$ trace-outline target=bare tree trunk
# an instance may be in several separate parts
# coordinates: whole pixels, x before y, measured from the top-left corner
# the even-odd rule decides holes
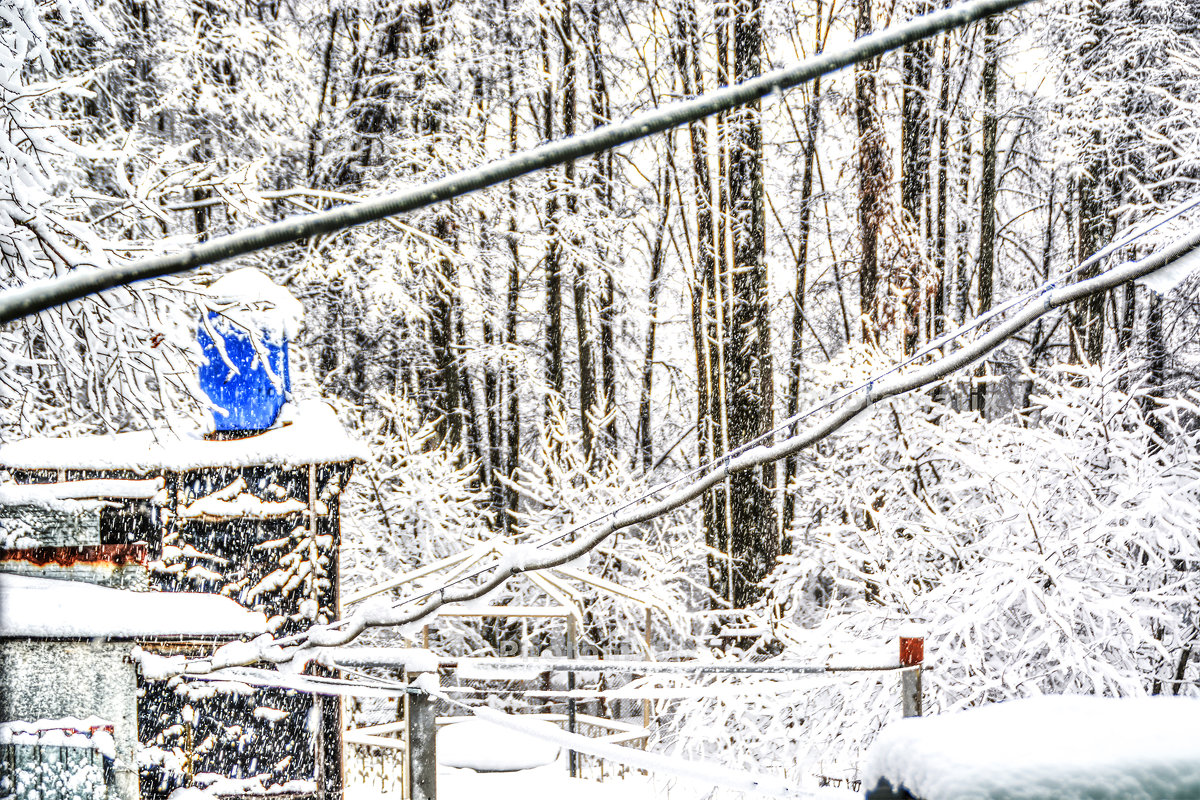
[[[920,327],[919,316],[923,300],[921,274],[927,242],[922,235],[922,210],[929,194],[930,126],[928,95],[931,78],[932,40],[927,39],[906,46],[903,50],[903,81],[901,137],[901,205],[905,226],[917,251],[910,255],[900,282],[904,289],[904,353],[909,354],[915,351],[919,339]],[[931,0],[917,0],[914,14],[925,14],[934,8]]]
[[[877,342],[879,329],[876,301],[878,282],[878,237],[883,215],[883,196],[886,186],[886,165],[876,95],[876,82],[877,58],[862,63],[855,67],[856,118],[858,137],[858,160],[859,194],[858,214],[860,249],[859,275],[860,295],[860,322],[864,342]],[[858,0],[855,33],[857,39],[871,34],[873,27],[871,0]]]
[[[937,285],[934,297],[933,322],[933,336],[938,337],[945,331],[946,297],[948,287],[952,284],[947,273],[947,223],[949,200],[949,97],[951,52],[953,39],[948,31],[941,36],[942,53],[941,76],[938,105],[937,130],[938,153],[936,187],[937,191],[937,206],[934,239],[934,268]]]
[[[563,358],[561,234],[559,222],[560,211],[557,182],[552,171],[548,176],[546,215],[549,240],[545,261],[546,322],[545,341],[547,356],[547,393],[546,408],[548,434],[553,435],[556,419],[566,415],[563,404],[564,388],[564,362]],[[538,38],[545,83],[543,94],[543,141],[552,140],[554,133],[554,103],[549,33],[551,23],[549,0],[542,3]],[[550,452],[556,452],[561,443],[550,443]]]
[[[765,258],[765,217],[763,196],[761,122],[758,103],[732,111],[729,122],[729,198],[732,265],[732,323],[727,332],[730,341],[726,351],[729,433],[729,447],[737,448],[770,430],[773,418],[773,373],[770,346],[768,279]],[[735,608],[750,606],[762,593],[761,583],[778,558],[780,545],[772,493],[776,483],[774,463],[762,469],[737,474],[730,480],[731,537],[729,554],[735,567],[731,599]],[[757,0],[739,0],[733,22],[733,80],[739,83],[761,73],[761,6]]]
[[[637,428],[638,450],[643,471],[648,473],[652,466],[653,449],[652,426],[652,398],[659,288],[663,263],[665,259],[667,225],[671,208],[671,173],[666,166],[660,169],[661,187],[658,195],[661,208],[658,223],[654,229],[654,239],[651,249],[651,268],[648,291],[648,322],[644,354]]]
[[[791,357],[788,374],[789,382],[786,413],[791,417],[798,413],[803,361],[803,330],[805,322],[805,300],[807,292],[807,266],[809,243],[811,232],[811,210],[821,90],[821,82],[819,77],[813,81],[812,96],[806,110],[805,150],[802,171],[800,207],[796,261],[797,273],[793,301],[792,338]],[[796,498],[791,486],[797,474],[797,460],[789,455],[784,464],[784,492],[781,528],[782,533],[781,552],[791,553],[791,529],[795,518]],[[822,21],[823,0],[817,0],[815,11],[814,53],[820,53],[822,48]]]
[[[604,287],[600,304],[599,317],[601,360],[601,392],[597,402],[603,410],[606,420],[604,431],[608,451],[615,454],[618,446],[617,431],[616,361],[615,342],[616,291],[612,268],[608,264],[607,253],[600,253],[600,262],[605,264]],[[593,129],[610,122],[609,98],[601,54],[600,0],[592,0],[589,17],[589,49],[591,69],[591,108]],[[611,214],[613,206],[613,151],[609,150],[593,157],[593,175],[597,200],[604,211]]]
[[[518,234],[516,185],[510,182],[508,186],[508,227],[507,240],[510,258],[504,327],[504,343],[509,350],[517,348],[517,327],[521,264]],[[505,391],[507,399],[507,451],[504,472],[510,485],[515,485],[518,479],[521,425],[520,403],[516,367],[507,358],[505,362]],[[513,61],[518,58],[517,39],[513,26],[509,0],[503,0],[506,24],[506,41],[508,48],[505,74],[508,91],[508,140],[510,153],[516,153],[518,146],[518,114]],[[500,527],[506,537],[515,535],[519,495],[510,487],[497,480],[504,492],[504,502],[501,510],[502,518]]]
[[[721,344],[718,334],[718,315],[723,313],[718,297],[716,268],[718,257],[712,181],[709,163],[708,129],[704,120],[688,124],[692,164],[693,188],[696,200],[696,224],[697,252],[691,288],[691,312],[697,376],[697,455],[699,463],[704,463],[724,452],[720,405],[721,361],[717,351]],[[723,485],[704,495],[702,510],[709,584],[716,597],[728,597],[727,572],[715,554],[724,551],[727,543],[725,489]],[[698,57],[699,44],[695,28],[696,10],[691,0],[682,0],[676,15],[678,35],[676,64],[684,94],[690,96],[703,91],[702,73]]]
[[[993,303],[996,235],[996,179],[998,118],[996,108],[999,35],[999,18],[990,16],[984,23],[984,60],[982,76],[983,106],[984,105],[980,202],[980,244],[977,268],[979,315],[989,310]],[[980,364],[976,372],[977,380],[974,385],[970,407],[986,415],[986,383],[982,380],[986,374],[986,362]]]

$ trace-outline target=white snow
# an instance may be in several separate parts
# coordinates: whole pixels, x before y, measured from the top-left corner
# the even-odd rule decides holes
[[[568,800],[653,800],[658,796],[649,778],[639,775],[632,775],[622,779],[609,778],[605,783],[568,777],[565,764],[561,760],[551,765],[517,772],[480,773],[473,770],[439,767],[437,777],[437,795],[442,800],[539,800],[545,798],[564,798]],[[398,800],[401,796],[399,789],[388,792],[353,782],[355,776],[351,772],[346,790],[346,800]],[[693,796],[698,800],[703,794],[698,793]]]
[[[1120,698],[1049,696],[1013,701],[938,716],[900,720],[884,730],[867,754],[864,788],[874,788],[882,777],[924,800],[949,800],[960,798],[1031,800],[1167,800],[1200,797],[1200,699],[1172,697]]]
[[[96,498],[114,498],[162,500],[163,482],[161,478],[140,480],[126,480],[104,479],[59,482],[42,484],[0,485],[0,505],[32,505],[69,512],[102,507],[106,504]]]
[[[168,800],[215,800],[216,793],[193,786],[177,788],[168,796]]]
[[[383,666],[406,670],[410,672],[437,672],[441,659],[429,649],[396,647],[346,647],[344,648],[321,648],[319,658],[320,662],[329,666],[361,667],[366,666],[378,667]]]
[[[202,787],[209,796],[249,795],[254,796],[290,794],[310,794],[316,792],[316,782],[311,780],[294,780],[268,786],[264,784],[265,775],[248,778],[230,778],[213,773],[197,773],[194,779],[197,785]]]
[[[0,573],[0,638],[133,638],[163,636],[220,636],[264,633],[267,621],[263,614],[247,610],[231,599],[214,594],[143,592],[116,589],[86,583],[4,573]]]
[[[297,513],[305,510],[307,506],[304,502],[293,498],[277,501],[265,501],[245,491],[247,487],[244,477],[239,476],[232,484],[197,500],[179,510],[180,516],[185,519],[273,519]]]
[[[228,272],[215,281],[209,288],[209,294],[222,306],[236,306],[238,321],[264,331],[282,334],[293,342],[299,334],[304,315],[303,305],[285,288],[276,284],[256,267],[245,267]]]
[[[508,729],[506,736],[515,731],[570,749],[662,775],[671,775],[704,784],[732,789],[736,791],[780,798],[802,797],[809,793],[781,776],[735,770],[718,763],[685,759],[650,752],[564,731],[549,722],[508,714],[486,707],[472,709],[478,718]]]
[[[110,758],[115,758],[115,746],[113,738],[113,723],[95,716],[90,716],[85,719],[69,717],[31,721],[14,721],[0,722],[0,744],[8,744],[91,748]]]
[[[475,770],[481,772],[505,772],[530,769],[554,763],[562,749],[556,744],[503,728],[485,720],[474,719],[448,725],[438,730],[436,750],[438,763],[445,766]]]
[[[368,456],[365,444],[350,437],[337,419],[332,408],[323,402],[311,400],[283,406],[276,427],[256,436],[226,441],[206,441],[198,431],[184,437],[161,429],[90,437],[25,439],[0,446],[0,466],[19,469],[126,469],[142,473],[163,470],[179,471],[207,467],[234,467],[267,464],[290,466],[363,460]]]
[[[1192,250],[1173,262],[1144,276],[1136,281],[1161,295],[1167,294],[1197,270],[1200,269],[1200,250]]]

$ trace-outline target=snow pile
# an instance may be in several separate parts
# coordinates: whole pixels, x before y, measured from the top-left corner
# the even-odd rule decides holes
[[[315,780],[290,780],[283,783],[268,785],[270,780],[268,775],[260,775],[249,778],[230,778],[213,773],[198,773],[194,779],[196,784],[204,789],[207,796],[259,796],[305,794],[314,794],[317,788]]]
[[[0,745],[24,745],[90,748],[111,759],[115,758],[115,746],[113,738],[113,724],[98,717],[92,716],[82,720],[72,717],[31,721],[20,721],[0,722]]]
[[[337,647],[323,648],[320,652],[319,661],[327,666],[340,667],[387,667],[406,670],[410,672],[436,672],[440,665],[440,658],[430,650],[423,648],[393,647]]]
[[[300,332],[304,314],[304,307],[287,289],[275,283],[256,267],[246,267],[226,273],[210,286],[209,292],[219,308],[236,307],[237,322],[248,328],[272,334],[271,338],[277,342],[281,336],[291,341],[295,341]]]
[[[923,800],[955,800],[959,798],[985,798],[997,800],[1167,800],[1200,797],[1200,699],[1171,697],[1119,699],[1075,696],[1048,696],[1007,702],[934,717],[904,719],[885,729],[868,753],[864,787],[873,788],[883,779]]]
[[[441,727],[437,735],[437,761],[442,766],[472,769],[478,772],[507,772],[530,769],[550,764],[558,758],[561,749],[558,745],[482,720],[469,720]]]
[[[235,467],[268,464],[290,466],[365,460],[368,454],[365,445],[347,434],[329,405],[316,400],[284,405],[277,422],[279,426],[256,436],[226,441],[206,441],[199,432],[184,437],[168,431],[144,431],[89,437],[27,439],[0,446],[0,466],[19,469],[81,469],[96,470],[119,469],[145,473],[160,470],[182,471],[206,467]]]
[[[257,634],[267,631],[264,614],[247,610],[231,599],[211,594],[126,591],[80,582],[58,580],[0,572],[0,638],[133,638],[163,636],[215,636]]]
[[[239,476],[235,481],[225,488],[201,498],[179,510],[179,516],[185,519],[203,519],[220,520],[236,518],[245,519],[275,519],[304,511],[307,507],[305,503],[292,497],[278,501],[266,501],[246,492],[247,485],[245,479]]]
[[[183,787],[175,789],[168,797],[168,800],[215,800],[216,796],[215,793],[193,786],[189,787]]]
[[[161,504],[165,499],[164,486],[161,478],[141,480],[121,480],[103,479],[20,485],[8,484],[0,485],[0,504],[13,506],[28,505],[71,513],[87,509],[101,508],[108,504],[98,498],[152,500]]]

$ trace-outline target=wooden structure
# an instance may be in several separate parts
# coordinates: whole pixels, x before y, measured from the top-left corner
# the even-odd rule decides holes
[[[213,440],[154,431],[71,439],[25,440],[0,447],[0,463],[21,491],[67,493],[82,486],[98,512],[78,546],[128,550],[141,560],[147,590],[218,594],[265,615],[269,632],[284,636],[339,617],[340,497],[355,461],[364,457],[362,446],[348,437],[325,404],[304,404],[289,411],[279,427],[251,436]],[[337,798],[342,786],[341,709],[338,699],[285,689],[201,685],[191,688],[141,675],[138,680],[138,739],[143,749],[165,756],[141,769],[141,795],[146,798],[163,798],[179,785],[199,776],[235,793],[266,791]],[[37,574],[54,560],[54,552],[0,551],[0,570]],[[146,650],[161,656],[211,652],[212,641],[149,641],[139,643]],[[145,491],[122,493],[121,487],[149,483],[158,488],[150,498]],[[310,724],[314,712],[321,718],[318,727]]]

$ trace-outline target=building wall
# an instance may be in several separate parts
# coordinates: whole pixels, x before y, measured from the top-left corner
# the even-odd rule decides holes
[[[115,764],[117,788],[121,800],[139,800],[137,756],[137,684],[135,667],[128,657],[131,647],[129,642],[19,640],[0,640],[0,675],[5,676],[4,691],[0,693],[0,721],[21,721],[96,716],[113,724],[117,759]]]

